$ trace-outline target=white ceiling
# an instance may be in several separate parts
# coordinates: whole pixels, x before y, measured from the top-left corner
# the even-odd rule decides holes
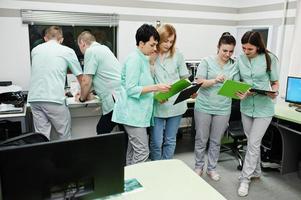
[[[86,0],[87,4],[93,4],[97,3],[98,4],[102,4],[99,2],[106,2],[106,4],[109,2],[113,1],[117,2],[119,1],[123,3],[128,2],[132,3],[136,1],[143,2],[165,2],[173,4],[174,3],[186,4],[203,5],[225,7],[237,8],[254,6],[271,4],[278,3],[284,3],[286,0]],[[13,0],[16,1],[27,1],[48,2],[52,2],[52,0]],[[72,3],[72,0],[62,0],[62,2],[67,2]],[[300,1],[298,0],[287,0],[289,1]],[[75,3],[79,1],[74,1]],[[81,1],[84,2],[86,1]]]
[[[178,3],[189,4],[206,5],[215,6],[234,7],[240,8],[241,7],[247,7],[260,5],[264,5],[278,3],[282,3],[286,1],[284,0],[135,0],[138,1],[149,1],[154,2],[158,1],[159,2]],[[288,0],[291,1],[297,1],[295,0]]]

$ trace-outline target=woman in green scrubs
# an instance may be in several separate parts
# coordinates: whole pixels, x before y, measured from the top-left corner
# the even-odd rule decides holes
[[[240,179],[240,185],[238,191],[238,196],[247,196],[248,194],[250,180],[253,178],[259,178],[261,174],[260,161],[260,149],[261,141],[271,121],[274,114],[274,105],[273,100],[278,94],[278,89],[279,87],[277,69],[278,65],[278,61],[277,57],[268,51],[259,32],[249,31],[242,36],[241,42],[244,53],[238,57],[238,64],[241,80],[251,85],[253,89],[270,90],[277,91],[274,93],[268,93],[267,95],[263,95],[249,92],[236,94],[241,98],[241,112],[244,131],[248,139],[248,143],[247,150]]]
[[[173,157],[176,145],[176,137],[182,116],[187,109],[186,101],[173,105],[178,95],[175,95],[165,102],[164,103],[155,101],[154,108],[154,125],[151,132],[150,139],[150,156],[152,160],[169,159]],[[156,83],[169,83],[171,84],[183,78],[188,78],[189,73],[185,63],[183,55],[175,48],[176,36],[176,30],[171,24],[165,24],[157,29],[160,36],[160,41],[158,45],[158,53],[154,57],[153,63],[154,67],[154,77]]]
[[[207,174],[214,182],[220,180],[220,176],[216,170],[217,161],[219,157],[221,138],[225,131],[230,117],[231,109],[231,99],[217,94],[223,83],[227,79],[232,79],[239,80],[238,71],[234,61],[231,59],[236,43],[236,39],[229,33],[227,32],[222,34],[220,40],[219,38],[217,55],[204,58],[198,66],[196,78],[198,83],[203,83],[199,91],[195,104],[195,112],[194,110],[196,132],[195,141],[195,172],[200,176],[203,174],[205,162],[205,152],[209,138]]]
[[[144,24],[136,31],[136,41],[137,49],[128,56],[123,67],[121,75],[121,80],[122,92],[116,100],[113,112],[112,121],[123,124],[128,135],[127,164],[128,165],[146,161],[149,155],[148,138],[146,128],[151,125],[153,110],[154,92],[166,92],[169,90],[170,86],[166,84],[155,84],[150,69],[149,59],[147,56],[153,54],[160,39],[157,31],[152,25]]]

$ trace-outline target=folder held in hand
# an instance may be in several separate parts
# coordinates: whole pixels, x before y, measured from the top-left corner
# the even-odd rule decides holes
[[[174,105],[190,98],[191,96],[192,95],[197,92],[200,87],[203,84],[193,84],[192,86],[187,88],[182,91],[181,91],[179,95],[174,103]]]
[[[276,91],[263,90],[257,89],[252,88],[251,90],[250,88],[250,92],[254,92],[258,94],[265,95],[267,95],[269,93],[276,93]]]
[[[251,87],[252,86],[246,83],[241,82],[232,80],[226,80],[223,85],[218,92],[218,94],[224,96],[236,99],[239,99],[238,95],[237,97],[236,94],[237,92],[241,92],[243,93],[248,91]]]
[[[157,93],[154,97],[156,100],[161,101],[165,101],[169,99],[171,97],[175,95],[184,89],[190,86],[191,84],[190,80],[182,79],[178,81],[171,85],[171,87],[169,91],[164,93],[162,92]]]

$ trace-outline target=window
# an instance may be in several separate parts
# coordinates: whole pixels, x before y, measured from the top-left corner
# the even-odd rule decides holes
[[[267,47],[268,36],[269,30],[268,28],[258,28],[256,29],[252,29],[252,31],[255,31],[260,33],[263,39],[265,46]]]
[[[113,53],[117,56],[117,46],[116,42],[117,32],[117,27],[110,27],[82,26],[59,26],[61,27],[63,31],[63,35],[64,39],[62,44],[71,48],[75,51],[78,58],[82,65],[83,63],[83,56],[79,49],[78,45],[77,44],[77,38],[79,34],[83,31],[90,31],[95,37],[97,42],[98,42],[110,48]],[[29,25],[30,48],[30,50],[31,50],[36,46],[44,42],[44,36],[45,30],[51,25]]]
[[[79,34],[83,31],[89,31],[96,37],[96,41],[104,45],[108,46],[117,58],[117,29],[119,21],[119,16],[115,14],[88,13],[68,12],[50,11],[38,10],[21,10],[22,20],[23,24],[28,24],[29,29],[30,49],[31,50],[36,46],[44,42],[44,33],[47,28],[52,25],[57,25],[63,28],[63,35],[64,39],[63,44],[73,49],[76,53],[81,64],[83,64],[83,56],[81,53],[77,44],[77,38]]]

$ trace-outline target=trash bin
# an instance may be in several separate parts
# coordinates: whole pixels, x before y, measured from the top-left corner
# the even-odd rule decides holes
[[[21,127],[21,122],[17,121],[17,122],[6,120],[1,120],[0,123],[0,141],[3,141],[7,139],[21,135],[22,132]]]

